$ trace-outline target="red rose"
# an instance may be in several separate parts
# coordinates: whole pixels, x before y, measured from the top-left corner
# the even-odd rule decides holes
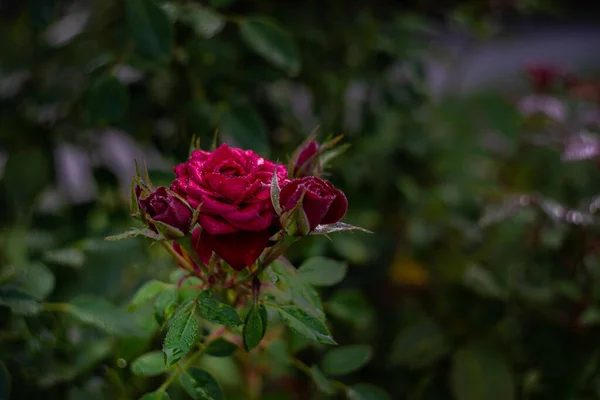
[[[322,169],[319,160],[319,142],[312,140],[302,148],[300,150],[296,159],[294,160],[292,172],[292,177],[302,177],[312,175],[321,175]]]
[[[193,212],[187,204],[164,187],[159,187],[144,198],[138,198],[139,207],[143,214],[148,220],[151,229],[158,232],[156,222],[161,223],[171,228],[175,228],[178,232],[167,229],[161,229],[161,233],[165,234],[171,238],[184,236],[189,232],[193,214]],[[136,195],[141,196],[141,191],[136,190]]]
[[[348,204],[347,200],[343,192],[337,189],[328,181],[311,176],[291,180],[282,187],[280,194],[280,205],[284,213],[293,210],[300,200],[302,200],[301,208],[307,220],[309,231],[313,231],[318,224],[329,224],[337,222],[346,214]]]
[[[257,259],[268,243],[270,230],[276,216],[270,197],[270,184],[275,168],[281,184],[285,182],[287,173],[285,167],[264,159],[252,151],[232,148],[224,144],[213,152],[195,150],[188,161],[175,167],[174,171],[177,177],[171,185],[171,189],[185,198],[192,207],[196,208],[201,205],[198,220],[203,229],[201,239],[235,269],[239,270],[251,264]],[[254,232],[251,240],[246,240],[249,232]],[[235,247],[229,247],[228,243],[235,243]]]

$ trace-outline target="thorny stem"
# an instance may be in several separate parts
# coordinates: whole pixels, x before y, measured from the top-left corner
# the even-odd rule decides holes
[[[196,272],[192,265],[186,260],[176,251],[175,250],[171,244],[165,241],[160,241],[160,244],[170,253],[173,258],[189,272],[193,274]]]

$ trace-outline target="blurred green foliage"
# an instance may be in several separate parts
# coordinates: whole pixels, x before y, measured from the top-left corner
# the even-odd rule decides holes
[[[529,135],[546,133],[548,126],[532,128],[510,101],[495,93],[433,100],[427,95],[424,57],[434,50],[427,41],[446,11],[450,26],[483,36],[494,34],[497,25],[483,2],[445,6],[426,16],[416,2],[394,12],[389,3],[257,1],[213,0],[206,2],[137,0],[76,2],[31,0],[27,2],[1,2],[0,25],[0,149],[6,158],[0,182],[0,398],[29,399],[130,399],[159,387],[162,363],[152,352],[161,348],[162,337],[143,335],[169,308],[168,290],[156,309],[143,305],[126,312],[134,292],[152,278],[167,280],[173,264],[163,250],[139,238],[107,243],[102,238],[130,227],[128,200],[119,186],[131,179],[102,162],[92,163],[93,197],[71,202],[61,183],[67,181],[57,148],[66,143],[76,146],[90,159],[103,154],[101,142],[110,129],[158,150],[168,166],[185,160],[193,133],[208,147],[218,129],[219,138],[285,162],[289,153],[318,124],[320,134],[344,133],[351,149],[335,160],[329,177],[346,192],[351,204],[346,220],[374,231],[376,235],[340,235],[330,242],[320,237],[292,250],[291,258],[298,266],[307,256],[328,256],[349,261],[349,277],[337,286],[323,288],[324,309],[333,319],[331,330],[340,344],[361,343],[327,352],[319,368],[321,349],[294,338],[291,345],[304,361],[314,384],[290,366],[278,342],[256,356],[265,367],[264,399],[324,398],[331,390],[327,376],[349,373],[340,379],[352,387],[349,399],[376,399],[395,398],[418,399],[590,399],[600,397],[600,349],[596,344],[600,311],[600,273],[597,254],[597,223],[583,224],[567,214],[586,207],[599,190],[597,167],[592,161],[564,164],[556,147],[531,145]],[[218,348],[199,365],[212,373],[228,398],[247,398],[242,389],[243,374],[226,348]],[[174,400],[194,391],[195,382],[208,379],[196,368],[169,392]],[[481,140],[489,130],[499,135],[501,150]],[[155,183],[171,180],[169,172],[156,168],[150,172]],[[483,226],[479,220],[487,208],[497,223]],[[509,195],[536,195],[535,201],[505,200]],[[335,265],[326,277],[327,284],[339,282]],[[518,1],[517,10],[545,5]],[[312,280],[310,265],[303,265],[299,273]],[[565,205],[558,218],[553,200]],[[49,207],[56,192],[63,200]]]

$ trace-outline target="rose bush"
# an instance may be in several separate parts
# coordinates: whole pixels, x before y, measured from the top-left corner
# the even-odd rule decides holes
[[[198,220],[201,227],[200,240],[237,270],[242,269],[255,261],[267,245],[274,228],[278,223],[276,214],[270,198],[270,182],[275,171],[281,186],[287,181],[287,171],[284,165],[276,165],[272,162],[261,157],[252,151],[232,148],[224,144],[212,152],[194,150],[187,161],[173,168],[177,178],[171,183],[171,190],[185,198],[192,207],[200,209]]]
[[[293,212],[295,208],[303,214],[290,216],[292,218],[306,218],[308,225],[308,231],[312,231],[320,224],[331,224],[339,221],[345,215],[348,205],[346,197],[343,192],[336,188],[328,181],[312,176],[308,176],[292,180],[288,182],[282,187],[280,195],[280,205],[284,213],[288,213]],[[309,232],[299,232],[306,235]]]

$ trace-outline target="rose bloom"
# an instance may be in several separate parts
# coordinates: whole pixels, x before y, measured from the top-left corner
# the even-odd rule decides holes
[[[329,224],[337,222],[345,215],[348,205],[347,200],[343,192],[336,188],[328,181],[312,176],[311,176],[291,180],[284,185],[280,193],[280,206],[284,212],[292,210],[304,195],[302,202],[302,209],[306,216],[309,224],[309,230],[312,231],[320,224]]]
[[[261,157],[252,151],[232,148],[224,144],[212,152],[195,150],[186,162],[174,167],[176,178],[171,185],[171,190],[182,196],[194,208],[200,207],[198,221],[202,228],[200,240],[215,252],[235,269],[240,270],[256,261],[268,243],[277,216],[273,208],[270,197],[270,184],[275,169],[280,184],[286,183],[287,169],[282,165],[277,166],[272,162]]]
[[[160,222],[178,230],[184,235],[188,233],[192,219],[193,213],[188,205],[171,193],[164,187],[159,187],[144,198],[139,198],[141,191],[137,190],[139,208],[143,211],[146,216],[150,217],[149,225],[155,231],[157,231],[156,226],[153,222]]]

